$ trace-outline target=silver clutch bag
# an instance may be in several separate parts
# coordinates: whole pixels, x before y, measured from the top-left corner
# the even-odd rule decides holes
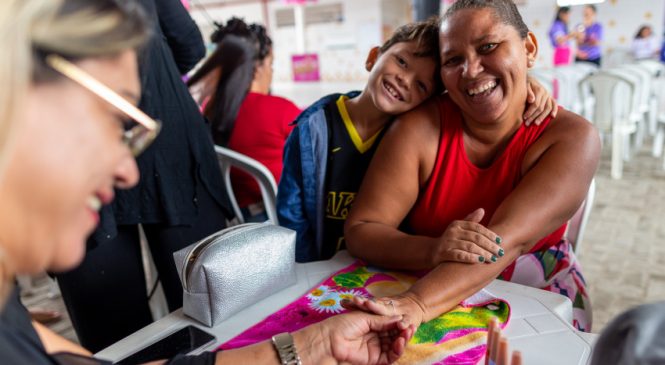
[[[210,327],[214,326],[244,308],[291,285],[296,283],[295,262],[295,248],[296,232],[286,228],[267,223],[250,223],[231,227],[218,232],[174,253],[174,257],[183,288],[183,313]]]

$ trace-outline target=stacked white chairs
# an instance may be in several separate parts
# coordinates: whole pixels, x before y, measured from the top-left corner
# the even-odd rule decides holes
[[[258,183],[261,193],[267,216],[269,221],[277,225],[278,221],[276,210],[276,201],[277,185],[272,174],[262,163],[242,154],[220,146],[215,146],[215,148],[228,196],[237,219],[239,223],[244,223],[244,218],[236,199],[231,182],[230,175],[231,167],[237,168],[251,175]]]
[[[554,69],[559,88],[557,102],[563,107],[573,112],[584,116],[588,119],[590,116],[584,114],[585,110],[590,110],[593,99],[588,98],[591,96],[588,89],[580,89],[579,84],[581,80],[597,71],[597,67],[589,63],[576,63],[571,65],[558,67]]]
[[[663,153],[665,145],[665,78],[660,78],[655,80],[654,84],[655,86],[655,91],[658,101],[658,112],[656,117],[657,123],[656,130],[653,142],[653,146],[652,155],[655,157],[659,157],[663,156],[663,169],[665,169],[665,154]]]
[[[630,117],[637,126],[637,132],[635,137],[636,143],[635,150],[637,150],[642,146],[645,136],[650,113],[650,101],[652,93],[651,76],[649,72],[642,68],[631,65],[622,65],[622,66],[606,70],[608,72],[616,74],[630,80],[634,87],[634,93]]]
[[[658,122],[657,120],[659,112],[659,104],[662,99],[662,94],[659,94],[658,83],[665,79],[665,65],[659,61],[651,60],[641,60],[633,65],[649,72],[651,79],[651,95],[649,109],[648,131],[651,136],[655,136]]]
[[[592,110],[586,113],[592,115],[590,119],[602,134],[611,136],[611,177],[618,180],[622,177],[623,163],[624,158],[629,155],[626,151],[630,150],[630,136],[637,132],[638,122],[631,115],[635,100],[635,88],[634,79],[629,79],[618,73],[612,73],[605,71],[599,71],[583,79],[579,84],[580,94],[587,88],[593,96]]]
[[[642,60],[637,62],[637,64],[649,70],[654,77],[660,77],[665,76],[665,65],[662,63],[658,61],[654,60]]]

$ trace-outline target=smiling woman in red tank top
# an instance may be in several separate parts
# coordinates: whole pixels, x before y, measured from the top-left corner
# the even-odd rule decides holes
[[[580,116],[561,109],[556,117],[536,127],[525,128],[522,119],[527,96],[526,85],[527,70],[534,65],[538,48],[535,37],[527,28],[512,1],[458,0],[443,16],[440,29],[441,77],[448,93],[431,100],[415,110],[399,118],[387,133],[375,156],[347,221],[345,233],[349,252],[375,265],[403,269],[432,269],[429,273],[403,294],[381,301],[388,306],[370,304],[369,308],[378,312],[405,314],[413,323],[420,324],[448,310],[498,277],[566,295],[575,303],[574,325],[583,330],[590,330],[590,307],[581,274],[568,241],[562,239],[566,222],[582,203],[598,163],[600,143],[597,131]],[[406,227],[409,233],[400,232],[399,226]]]

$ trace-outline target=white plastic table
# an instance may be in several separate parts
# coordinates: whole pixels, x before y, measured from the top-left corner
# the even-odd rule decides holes
[[[545,291],[503,281],[495,280],[485,288],[496,296],[507,300],[511,307],[511,319],[504,333],[509,338],[511,348],[521,350],[524,365],[550,365],[587,364],[590,360],[590,355],[595,335],[578,332],[570,324],[572,316],[572,304],[566,297]],[[97,357],[113,361],[119,360],[187,325],[193,325],[215,335],[216,343],[198,350],[191,354],[212,350],[291,302],[305,293],[336,271],[351,264],[354,260],[346,251],[341,251],[332,260],[297,265],[297,283],[246,308],[213,328],[209,328],[184,315],[181,310],[177,310],[103,350],[96,354]]]

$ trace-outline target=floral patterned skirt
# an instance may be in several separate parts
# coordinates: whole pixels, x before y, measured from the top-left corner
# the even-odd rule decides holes
[[[591,332],[592,316],[591,304],[587,293],[585,281],[570,242],[563,239],[556,244],[540,251],[526,254],[521,256],[498,277],[500,279],[553,292],[567,297],[573,302],[573,326],[581,331]]]

